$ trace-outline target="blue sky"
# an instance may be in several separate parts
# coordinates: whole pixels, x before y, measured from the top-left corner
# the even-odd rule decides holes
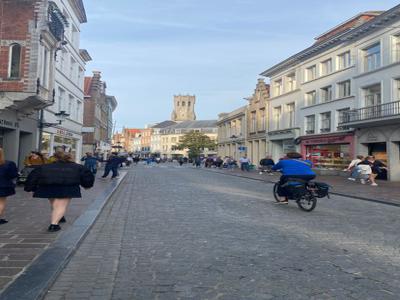
[[[87,75],[93,70],[100,70],[108,86],[108,94],[116,96],[119,105],[114,115],[118,130],[122,127],[142,127],[147,124],[169,119],[172,109],[173,94],[195,94],[197,98],[196,111],[198,119],[216,119],[219,112],[228,112],[247,103],[243,98],[251,95],[261,72],[313,43],[313,38],[362,11],[373,10],[385,10],[397,5],[399,1],[383,0],[378,1],[364,0],[291,1],[249,0],[84,0],[89,23],[82,25],[82,36],[81,47],[89,50],[93,60],[87,67]]]

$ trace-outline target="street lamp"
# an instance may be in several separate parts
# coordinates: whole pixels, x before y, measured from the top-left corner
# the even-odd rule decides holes
[[[57,123],[53,123],[45,122],[44,119],[44,113],[43,108],[40,112],[40,116],[38,125],[39,129],[39,136],[38,149],[39,153],[41,151],[43,134],[43,129],[47,127],[54,127],[62,124],[65,120],[71,114],[66,113],[66,111],[62,110],[57,113],[53,114],[56,116]]]

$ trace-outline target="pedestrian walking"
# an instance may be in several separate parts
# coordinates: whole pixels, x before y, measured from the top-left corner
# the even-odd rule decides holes
[[[364,156],[360,155],[358,155],[357,154],[356,159],[352,160],[351,162],[345,170],[351,172],[351,174],[348,180],[355,181],[359,177],[360,173],[360,168],[358,168],[358,165],[364,160]]]
[[[54,163],[43,165],[33,170],[29,175],[24,188],[26,192],[33,192],[33,197],[38,198],[48,198],[51,206],[51,222],[48,228],[48,232],[55,232],[61,229],[59,223],[66,221],[64,217],[69,204],[72,198],[81,198],[81,193],[80,186],[86,189],[91,188],[94,183],[94,176],[90,170],[79,164],[72,161],[72,156],[61,151],[57,151],[54,155],[55,161]]]
[[[27,167],[34,167],[40,165],[42,165],[46,163],[46,159],[44,157],[41,153],[36,151],[32,151],[25,159],[24,162],[24,166]]]
[[[0,224],[5,224],[9,222],[4,218],[4,216],[6,205],[7,197],[11,196],[15,194],[15,187],[14,180],[18,175],[18,170],[15,163],[11,161],[6,161],[5,159],[4,152],[2,148],[0,148]]]
[[[97,171],[97,165],[99,160],[97,157],[93,156],[91,152],[87,152],[85,156],[81,158],[81,161],[84,162],[84,166],[91,171],[93,175],[96,175]]]
[[[248,155],[245,155],[239,159],[239,161],[241,165],[241,170],[244,171],[250,171],[250,161],[248,157],[246,156]]]
[[[104,173],[102,177],[102,178],[106,178],[109,174],[111,171],[112,173],[112,179],[118,177],[118,168],[122,161],[120,157],[118,157],[116,153],[112,153],[109,157],[108,160],[104,161],[106,162]]]

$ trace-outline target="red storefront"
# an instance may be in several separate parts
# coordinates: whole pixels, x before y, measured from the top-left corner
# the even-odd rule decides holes
[[[322,135],[309,137],[305,136],[301,137],[301,151],[302,155],[313,162],[315,168],[328,169],[343,169],[347,167],[350,162],[354,157],[355,141],[353,133],[336,133],[338,134]]]

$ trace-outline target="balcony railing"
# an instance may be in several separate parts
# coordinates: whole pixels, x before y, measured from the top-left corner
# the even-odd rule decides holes
[[[396,102],[391,102],[383,104],[372,106],[362,108],[348,111],[349,112],[344,112],[341,120],[339,120],[339,124],[343,124],[362,121],[378,119],[396,116],[400,116],[400,101],[394,101]]]

